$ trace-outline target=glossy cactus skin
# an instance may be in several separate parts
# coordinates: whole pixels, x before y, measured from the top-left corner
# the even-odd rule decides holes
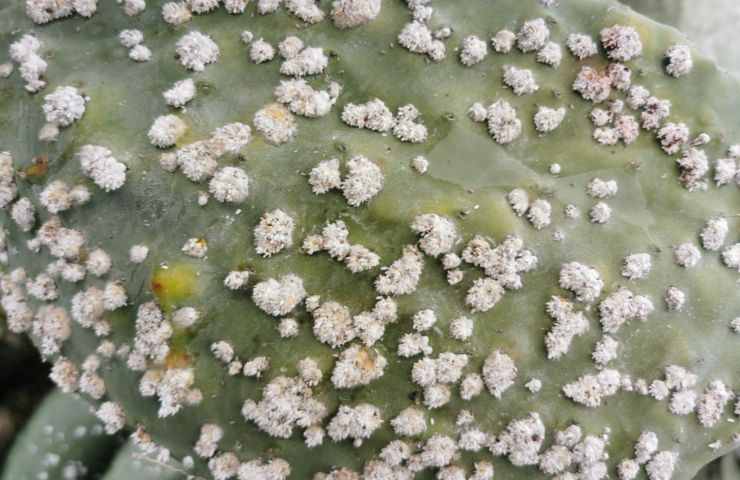
[[[249,267],[257,281],[291,272],[303,277],[307,291],[344,303],[355,313],[373,306],[375,272],[354,275],[324,255],[306,256],[296,246],[267,260],[255,255],[252,232],[263,212],[282,207],[296,219],[295,244],[330,220],[341,218],[350,227],[351,239],[380,253],[382,266],[390,264],[415,237],[408,225],[416,214],[432,212],[453,218],[466,241],[479,232],[499,241],[513,232],[540,256],[538,270],[526,275],[522,291],[509,292],[491,312],[475,314],[476,336],[464,344],[439,333],[431,335],[435,353],[447,350],[471,354],[470,371],[477,371],[488,354],[499,347],[513,357],[523,378],[499,401],[486,393],[467,403],[454,393],[452,403],[429,414],[436,421],[424,436],[454,432],[455,412],[467,407],[486,431],[500,432],[512,418],[538,411],[550,433],[576,422],[592,435],[611,427],[610,462],[629,457],[639,433],[647,427],[659,434],[662,448],[681,452],[676,478],[690,479],[697,469],[730,447],[728,440],[739,427],[726,421],[708,431],[693,416],[679,417],[667,412],[666,404],[645,396],[619,394],[597,409],[587,409],[561,396],[561,385],[596,370],[589,356],[600,332],[594,312],[589,333],[577,339],[566,358],[548,362],[542,338],[552,324],[542,308],[551,295],[566,294],[556,286],[561,262],[580,260],[600,270],[608,293],[627,281],[618,275],[624,255],[651,249],[654,271],[635,288],[651,297],[658,308],[648,322],[622,327],[623,349],[615,366],[639,377],[657,378],[666,364],[685,365],[700,376],[700,387],[717,378],[737,389],[738,339],[729,334],[727,324],[738,313],[737,273],[722,266],[716,255],[706,254],[700,268],[686,272],[672,262],[671,245],[694,239],[706,219],[715,214],[736,215],[740,196],[736,187],[691,194],[678,184],[673,159],[664,155],[646,131],[631,147],[601,147],[593,143],[588,115],[592,107],[570,90],[578,65],[568,53],[557,71],[535,63],[531,54],[489,55],[483,63],[465,70],[450,51],[442,65],[390,45],[410,17],[401,2],[386,1],[378,19],[348,34],[326,23],[302,29],[283,11],[267,17],[231,17],[221,10],[174,29],[163,24],[155,7],[135,18],[155,56],[151,63],[133,64],[115,38],[118,31],[135,24],[110,1],[90,20],[74,18],[34,28],[51,60],[47,90],[34,97],[25,92],[17,75],[0,82],[0,149],[12,151],[18,171],[29,167],[32,157],[47,156],[50,167],[44,178],[19,181],[20,193],[35,198],[40,184],[52,179],[84,181],[73,153],[87,143],[106,145],[129,167],[127,184],[109,195],[92,186],[93,201],[63,214],[64,224],[84,231],[88,247],[102,246],[114,260],[108,278],[125,280],[130,306],[109,315],[115,344],[132,341],[137,305],[154,298],[168,314],[179,306],[196,306],[202,314],[199,324],[174,336],[172,361],[192,367],[205,401],[168,419],[158,419],[156,402],[136,392],[140,375],[116,359],[102,366],[108,397],[124,405],[129,426],[141,425],[178,458],[190,454],[202,423],[217,423],[226,429],[219,448],[234,452],[244,461],[272,454],[290,461],[294,478],[303,479],[337,465],[357,469],[395,436],[387,422],[421,393],[409,379],[413,361],[395,358],[400,334],[410,331],[410,315],[422,308],[435,308],[442,333],[451,319],[466,313],[465,292],[477,274],[471,268],[461,286],[449,287],[438,264],[427,257],[420,287],[414,295],[399,298],[400,322],[390,327],[377,347],[391,362],[383,377],[366,387],[338,391],[326,380],[315,390],[332,413],[340,403],[370,402],[383,408],[386,423],[360,448],[329,441],[310,451],[297,433],[287,440],[272,439],[239,415],[245,398],[259,399],[265,380],[230,377],[209,351],[211,342],[228,339],[241,357],[270,356],[268,380],[282,371],[294,376],[298,359],[317,358],[326,378],[333,367],[333,351],[313,338],[310,317],[301,306],[295,315],[301,324],[298,338],[281,341],[276,332],[277,321],[258,310],[247,293],[224,290],[223,277],[232,269]],[[211,34],[221,49],[220,61],[194,76],[199,94],[181,115],[191,129],[178,146],[206,137],[211,130],[234,120],[250,123],[255,111],[271,101],[280,63],[251,64],[238,34],[245,28],[275,44],[290,33],[333,52],[326,76],[345,87],[337,106],[323,119],[300,119],[295,141],[275,148],[257,134],[239,156],[227,156],[220,163],[243,166],[253,180],[247,202],[237,207],[212,200],[203,208],[196,204],[197,191],[206,188],[158,167],[159,152],[145,135],[154,118],[169,112],[160,93],[189,74],[172,59],[175,42],[191,28]],[[678,81],[663,75],[662,56],[668,46],[682,39],[680,34],[606,0],[570,1],[558,9],[546,9],[536,2],[470,0],[435,4],[437,17],[453,24],[458,32],[448,46],[473,33],[486,37],[502,27],[514,30],[526,19],[547,16],[553,35],[561,44],[569,32],[585,32],[596,38],[601,28],[617,23],[633,25],[642,37],[644,53],[630,64],[643,85],[674,102],[671,118],[730,143],[739,136],[734,98],[740,84],[697,54],[692,75]],[[313,196],[304,174],[322,159],[363,154],[379,163],[385,175],[385,189],[364,208],[349,208],[339,194]],[[363,102],[377,96],[394,108],[411,102],[419,109],[431,134],[420,146],[344,126],[339,119],[340,107],[349,102]],[[44,121],[41,111],[42,95],[61,85],[75,85],[91,98],[84,117],[49,145],[35,138]],[[482,127],[469,121],[465,112],[474,101],[489,102],[505,97],[517,108],[524,124],[521,139],[504,148],[494,143]],[[609,202],[615,212],[610,224],[598,228],[584,220],[567,223],[559,213],[568,202],[586,211],[591,205],[582,185],[596,175],[618,180],[621,194]],[[511,212],[503,195],[516,186],[550,200],[566,241],[552,241],[552,229],[538,232]],[[519,98],[500,85],[500,71],[506,63],[534,70],[541,87],[536,94]],[[19,253],[10,256],[8,271],[22,265],[31,275],[42,271],[51,258],[26,252],[27,239],[3,213],[3,223]],[[569,106],[566,120],[557,131],[539,137],[530,121],[537,104]],[[31,29],[20,2],[0,7],[0,47],[11,43],[17,23]],[[63,354],[79,363],[97,347],[98,338],[74,325],[72,337],[64,344]],[[689,310],[676,316],[660,305],[666,285],[679,281],[692,300]],[[494,459],[497,478],[540,478],[535,467],[515,468],[506,459]],[[207,238],[208,258],[197,261],[179,251],[188,237]],[[149,245],[149,258],[139,266],[128,262],[128,248],[137,243]],[[430,159],[430,173],[419,177],[407,164],[419,153]],[[536,396],[523,389],[524,377],[539,377],[545,384]],[[80,286],[61,282],[61,302],[66,306]],[[711,158],[722,157],[726,145],[716,141],[705,147]],[[485,452],[461,456],[462,466],[491,455]],[[557,178],[547,172],[553,161],[565,168]],[[725,446],[714,452],[706,444],[719,437]],[[601,55],[585,62],[601,66],[607,61]],[[196,463],[196,473],[208,477],[204,463]],[[738,218],[731,223],[737,242]],[[427,470],[416,478],[434,478]]]
[[[722,457],[701,470],[697,476],[698,479],[727,479],[736,478],[740,473],[740,467],[738,464],[738,459],[737,455],[734,451]]]
[[[98,475],[106,470],[110,461],[120,446],[122,439],[105,435],[101,424],[90,412],[91,406],[84,400],[57,392],[49,395],[40,406],[32,418],[18,437],[0,473],[0,477],[4,480],[16,479],[23,480],[36,478],[44,472],[51,478],[63,478],[65,468],[81,475],[85,471],[89,475]]]
[[[92,413],[90,403],[82,398],[56,392],[48,395],[18,438],[0,476],[4,480],[33,480],[43,473],[50,478],[89,478],[101,478],[105,480],[122,480],[126,478],[176,480],[187,478],[177,466],[153,461],[138,453],[133,445],[124,443],[120,436],[105,436],[101,422]]]
[[[735,32],[726,27],[731,23],[727,21],[729,15],[736,18],[738,14],[733,3],[729,2],[712,4],[711,8],[702,8],[705,6],[681,2],[644,0],[627,0],[622,2],[632,7],[637,11],[658,21],[675,27],[685,33],[700,50],[709,54],[720,66],[736,73],[740,67],[740,61],[727,49]]]
[[[188,477],[183,468],[180,466],[168,463],[156,462],[138,452],[138,447],[132,444],[126,444],[118,453],[102,478],[105,480],[124,480],[130,478],[135,478],[143,480],[184,480]]]

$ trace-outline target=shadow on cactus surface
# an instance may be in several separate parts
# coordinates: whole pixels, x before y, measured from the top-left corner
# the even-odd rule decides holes
[[[0,359],[5,367],[0,375],[3,387],[0,397],[0,464],[4,463],[15,435],[21,430],[39,402],[53,386],[48,377],[48,366],[39,361],[38,354],[25,336],[12,334],[6,331],[3,318],[0,322],[3,329],[3,333],[0,339]]]
[[[2,480],[32,478],[371,479],[610,478],[691,479],[702,466],[736,447],[740,433],[736,420],[740,331],[740,214],[737,80],[698,52],[680,32],[608,0],[538,1],[314,0],[190,0],[180,3],[28,0],[0,5],[0,51],[9,51],[0,82],[0,200],[2,204],[2,305],[10,332],[30,334],[61,392],[49,396],[10,452]]]

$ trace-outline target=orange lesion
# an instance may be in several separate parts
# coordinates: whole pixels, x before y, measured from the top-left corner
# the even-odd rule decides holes
[[[198,286],[197,273],[194,267],[188,264],[173,264],[175,265],[160,266],[153,272],[150,283],[151,290],[157,298],[160,307],[166,312],[170,311],[178,305],[190,299],[197,294]]]
[[[32,181],[37,180],[43,178],[47,174],[48,170],[48,158],[45,154],[32,158],[32,164],[24,170],[25,177]]]
[[[377,362],[378,354],[365,348],[364,348],[359,351],[357,356],[355,359],[355,365],[360,369],[366,372],[374,372],[377,368]]]
[[[191,366],[191,357],[185,350],[181,349],[177,349],[173,348],[170,351],[165,360],[165,369],[177,369],[186,368]]]

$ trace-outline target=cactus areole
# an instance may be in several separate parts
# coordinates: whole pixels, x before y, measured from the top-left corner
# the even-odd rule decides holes
[[[29,333],[61,391],[86,398],[106,433],[131,435],[145,461],[171,460],[190,478],[222,480],[471,479],[689,479],[701,466],[740,443],[740,375],[740,83],[701,55],[678,31],[652,21],[611,0],[174,0],[7,0],[0,7],[0,292],[8,330]]]

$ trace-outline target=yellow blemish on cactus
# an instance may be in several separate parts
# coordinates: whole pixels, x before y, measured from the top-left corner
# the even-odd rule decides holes
[[[157,297],[158,303],[165,312],[170,312],[179,304],[195,295],[197,291],[197,273],[192,265],[184,264],[175,264],[157,268],[154,272],[152,276],[150,285],[153,293]]]

